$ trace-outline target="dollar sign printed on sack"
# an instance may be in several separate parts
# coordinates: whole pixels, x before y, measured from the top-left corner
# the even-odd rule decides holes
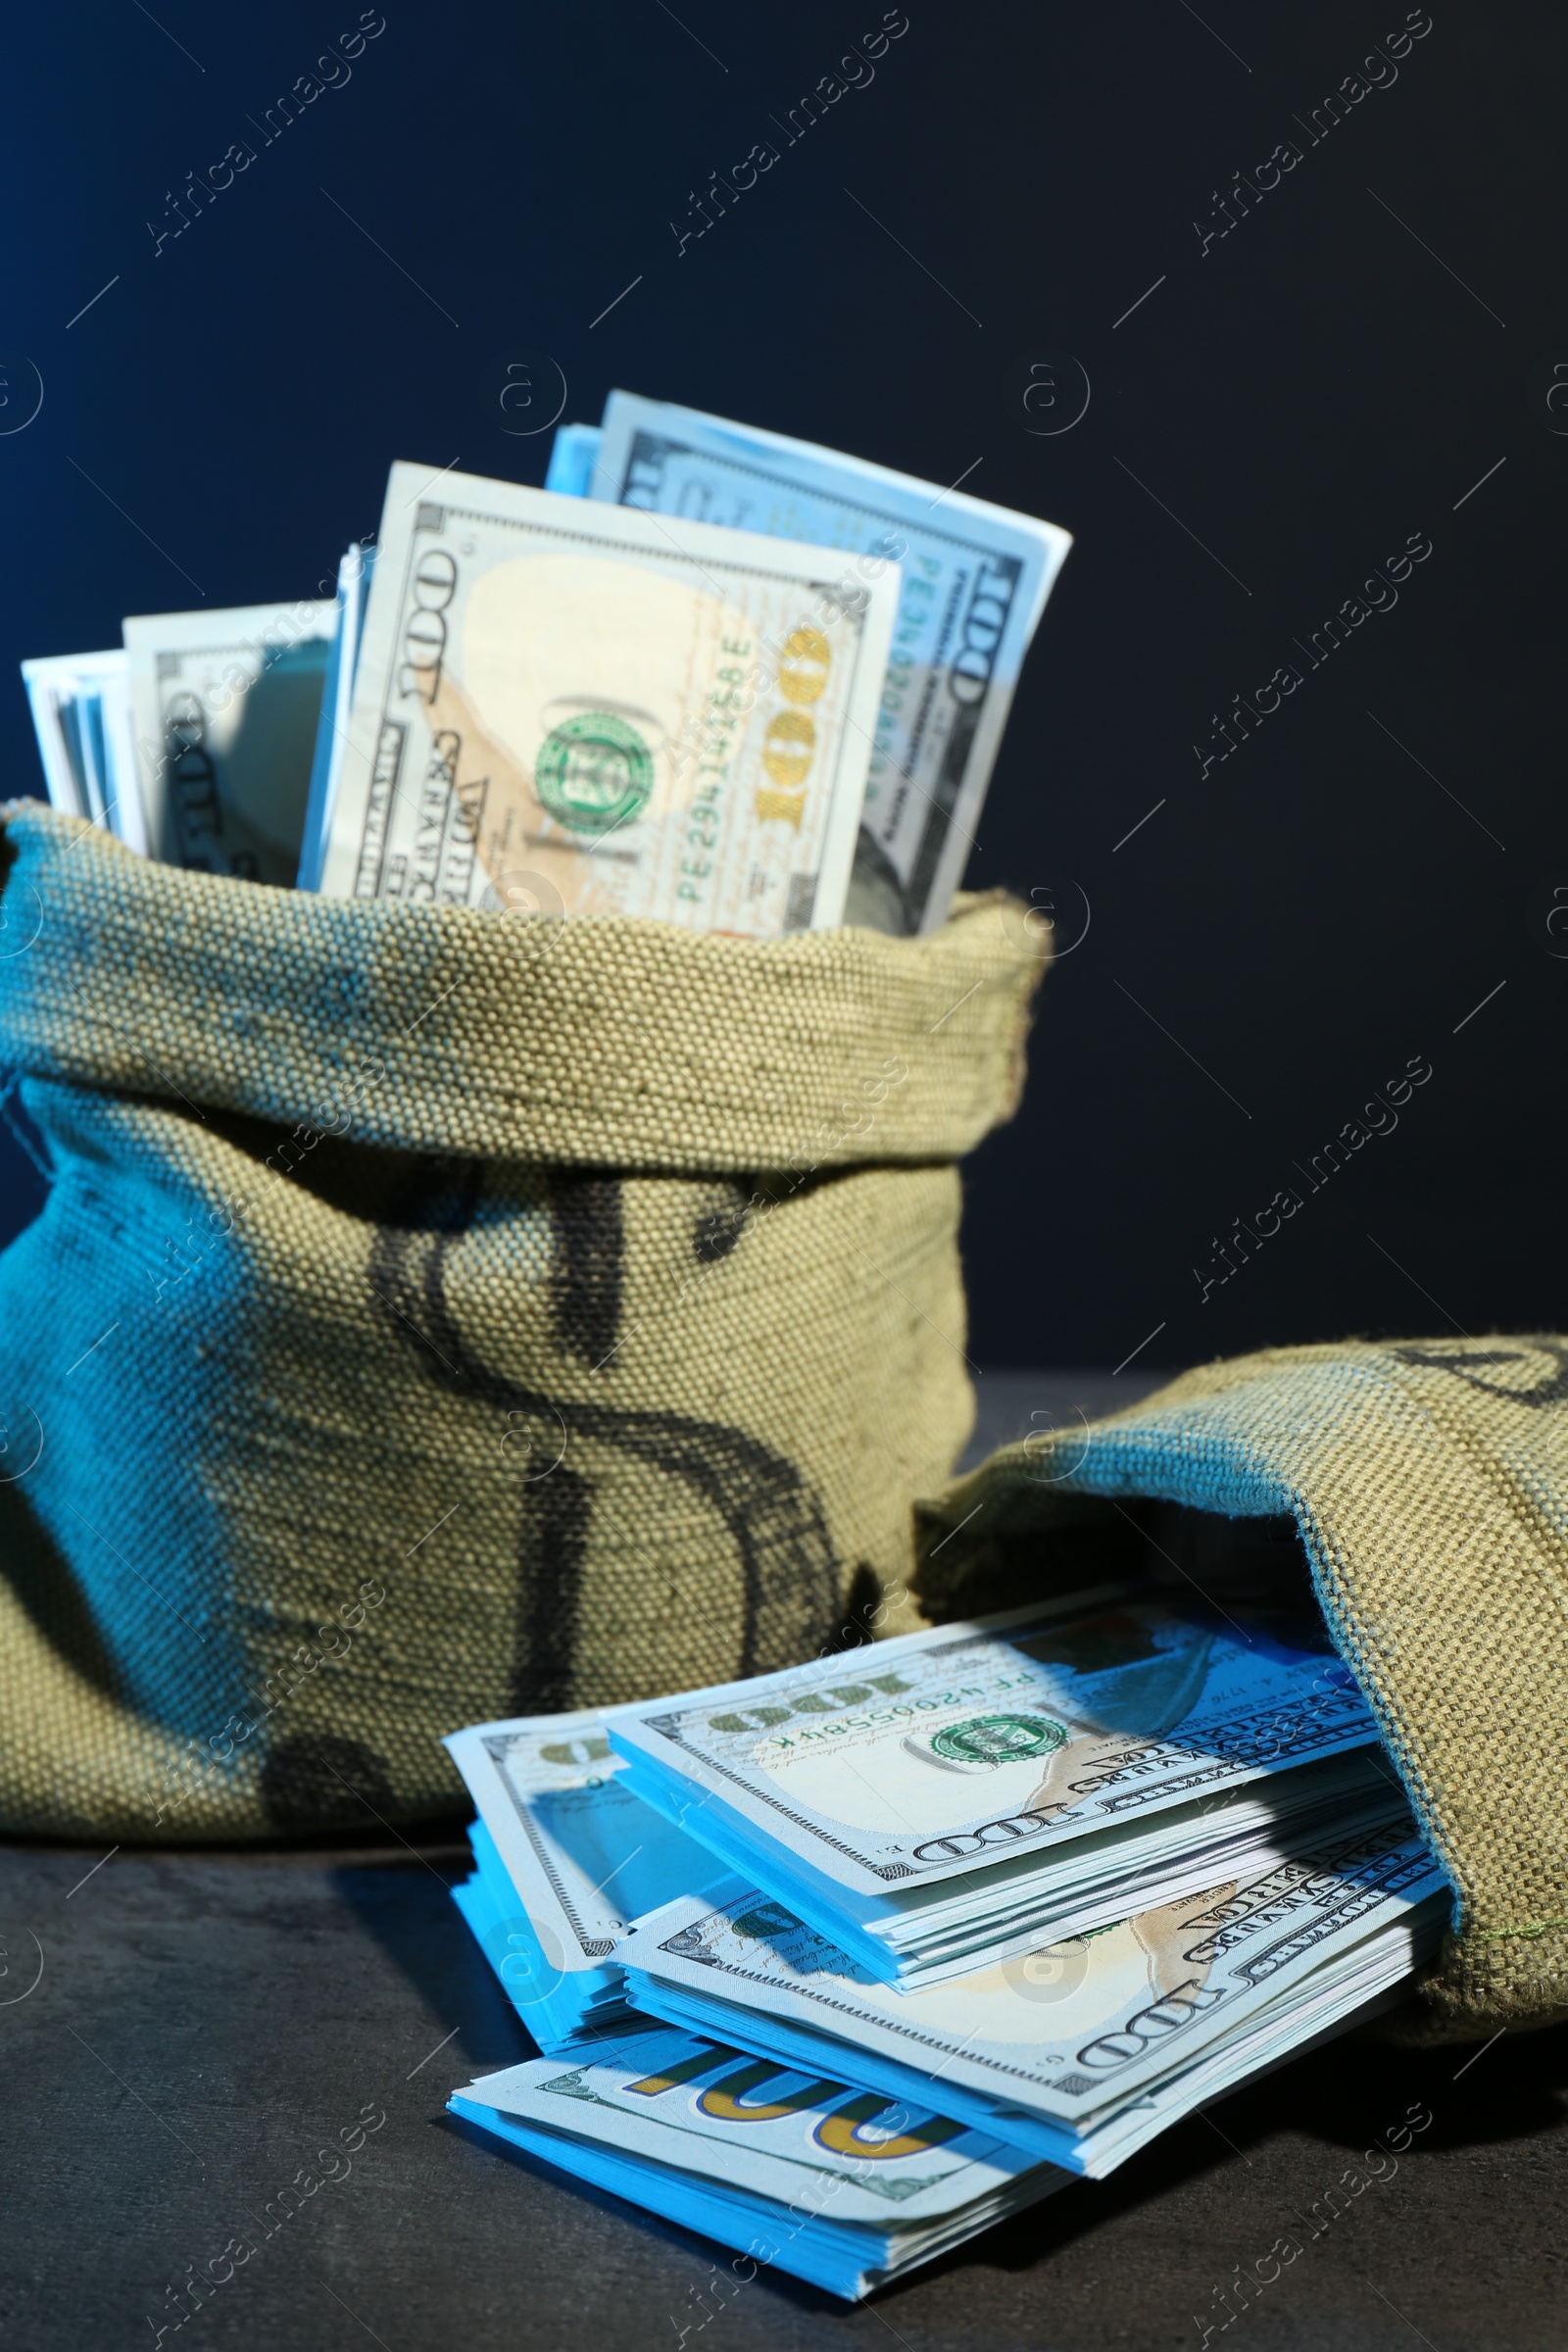
[[[818,1494],[793,1462],[731,1425],[530,1388],[489,1369],[461,1335],[451,1304],[447,1278],[451,1254],[475,1220],[483,1180],[474,1173],[457,1181],[415,1178],[393,1217],[378,1227],[368,1277],[391,1328],[441,1387],[494,1407],[552,1417],[572,1437],[603,1443],[684,1485],[717,1515],[734,1546],[741,1575],[742,1626],[737,1673],[746,1675],[810,1652],[834,1635],[842,1574]],[[577,1629],[593,1509],[593,1481],[564,1459],[551,1476],[528,1488],[519,1539],[518,1642],[512,1702],[517,1712],[553,1711],[571,1703],[575,1686]],[[613,1372],[619,1332],[625,1243],[620,1183],[590,1172],[556,1177],[552,1204],[557,1241],[552,1305],[556,1346],[594,1377]]]
[[[1482,1348],[1471,1352],[1446,1350],[1436,1347],[1399,1347],[1393,1351],[1396,1360],[1409,1365],[1434,1368],[1447,1373],[1480,1392],[1522,1406],[1539,1409],[1568,1402],[1568,1345],[1543,1337],[1527,1348]],[[1528,1362],[1530,1353],[1540,1353],[1555,1365],[1555,1372],[1545,1372],[1527,1388],[1512,1388],[1504,1382],[1481,1377],[1486,1368]]]

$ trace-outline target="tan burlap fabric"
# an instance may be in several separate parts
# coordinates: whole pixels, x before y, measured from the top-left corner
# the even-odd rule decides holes
[[[789,1663],[871,1617],[910,1569],[909,1494],[947,1475],[971,1422],[957,1250],[957,1157],[1015,1104],[1040,945],[1010,901],[965,900],[939,936],[910,942],[852,930],[755,944],[631,921],[561,923],[445,908],[332,902],[146,864],[75,822],[24,803],[3,814],[10,864],[0,907],[0,1051],[57,1171],[46,1209],[0,1262],[0,1827],[160,1841],[416,1816],[460,1793],[439,1738],[475,1718],[624,1699]]]
[[[924,1563],[916,1587],[937,1616],[1130,1564],[1145,1541],[1137,1499],[1151,1497],[1235,1518],[1288,1515],[1298,1526],[1331,1636],[1362,1686],[1426,1831],[1457,1889],[1455,1930],[1419,1991],[1426,2036],[1454,2037],[1568,2017],[1568,1340],[1536,1337],[1325,1346],[1269,1351],[1192,1372],[1117,1418],[1009,1446],[919,1511]]]

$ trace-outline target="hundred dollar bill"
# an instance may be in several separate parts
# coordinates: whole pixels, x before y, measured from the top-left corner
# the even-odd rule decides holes
[[[650,1913],[677,1896],[701,1892],[715,1902],[730,1880],[715,1855],[632,1794],[626,1764],[610,1749],[603,1716],[588,1712],[475,1727],[446,1741],[481,1816],[469,1831],[477,1875],[453,1896],[541,2046],[558,2049],[625,2011],[620,1940]],[[1208,1807],[1200,1847],[1172,1852],[1163,1814],[1108,1875],[1077,1846],[1068,1849],[1067,1878],[1054,1901],[1043,1902],[1031,1879],[1019,1914],[986,1915],[978,1932],[987,1950],[1026,1952],[1040,1941],[1043,1924],[1090,1928],[1211,1885],[1221,1870],[1253,1875],[1353,1822],[1369,1828],[1405,1818],[1404,1794],[1371,1754],[1353,1754],[1305,1766],[1286,1777],[1292,1802],[1259,1807],[1244,1787]],[[937,1954],[902,1972],[909,1983],[960,1974],[976,1924],[964,1917]],[[476,1920],[481,1906],[495,1916],[482,1932]]]
[[[683,1893],[723,1888],[731,1877],[713,1856],[633,1796],[598,1715],[586,1711],[473,1726],[444,1740],[480,1817],[470,1834],[479,1886],[454,1889],[455,1898],[534,2037],[546,2049],[567,2048],[584,2032],[629,2016],[612,1953],[630,1922]]]
[[[904,565],[898,620],[877,709],[849,906],[849,919],[895,932],[928,931],[941,923],[967,860],[1021,663],[1072,539],[1054,524],[803,441],[614,390],[607,403],[598,452],[589,455],[583,427],[573,427],[562,461],[566,480],[587,478],[590,497],[653,513],[859,553],[894,554]]]
[[[451,2111],[584,2180],[743,2251],[745,2264],[730,2266],[737,2290],[766,2262],[853,2300],[1069,2182],[1067,2174],[949,2118],[923,2098],[911,2103],[862,2091],[852,2082],[741,2057],[736,2049],[675,2031],[646,2030],[607,2041],[567,2070],[549,2057],[485,2077],[453,2096]]]
[[[147,846],[131,731],[127,657],[122,647],[98,653],[24,661],[22,667],[51,805],[107,828],[138,854],[145,855]]]
[[[612,1746],[629,1761],[632,1789],[884,1978],[954,1971],[1028,1942],[1045,1926],[1087,1926],[1131,1892],[1152,1900],[1155,1872],[1201,1871],[1219,1837],[1326,1799],[1322,1783],[1299,1768],[1336,1768],[1356,1794],[1388,1778],[1372,1718],[1347,1667],[1328,1649],[1304,1648],[1152,1588],[1121,1588],[880,1642],[856,1665],[834,1657],[726,1686],[619,1708],[606,1716]]]
[[[335,605],[328,601],[301,601],[229,610],[128,617],[123,621],[135,753],[150,855],[172,864],[291,888],[295,882],[328,654],[336,626]]]
[[[1370,1828],[1352,1823],[1275,1868],[926,1989],[893,1990],[770,1898],[755,1891],[712,1908],[686,1898],[640,1924],[618,1949],[636,2006],[695,2032],[721,2036],[776,2063],[854,2070],[856,2080],[895,2097],[930,2097],[936,2087],[955,2114],[1077,2171],[1105,2172],[1131,2152],[1152,2114],[1162,2124],[1246,2076],[1262,2048],[1271,2059],[1403,1978],[1436,1944],[1450,1903],[1446,1880],[1406,1816]],[[1162,2103],[1148,2104],[1164,2085],[1176,2085]]]
[[[529,488],[398,464],[391,471],[321,890],[328,895],[419,900],[567,914],[659,916],[692,929],[766,935],[840,921],[900,581],[896,563],[758,540],[699,523],[605,509]]]

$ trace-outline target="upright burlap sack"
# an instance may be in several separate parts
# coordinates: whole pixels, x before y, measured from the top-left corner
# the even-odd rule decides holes
[[[128,1839],[230,1836],[418,1815],[461,1793],[438,1740],[469,1720],[624,1699],[790,1663],[871,1619],[893,1623],[909,1559],[909,1494],[948,1473],[969,1427],[955,1160],[1015,1106],[1039,944],[1010,901],[966,900],[940,935],[909,942],[853,930],[749,943],[632,920],[564,923],[446,907],[334,902],[144,863],[74,820],[19,803],[2,812],[10,865],[0,908],[0,1050],[56,1171],[45,1210],[0,1259],[0,1827]]]
[[[1235,1520],[1283,1518],[1297,1527],[1330,1637],[1360,1682],[1421,1824],[1456,1887],[1455,1924],[1437,1966],[1419,1985],[1423,2037],[1450,2038],[1568,2018],[1568,1340],[1536,1337],[1327,1346],[1272,1350],[1192,1372],[1114,1419],[1008,1446],[920,1511],[923,1559],[916,1591],[939,1618],[1145,1562],[1151,1534],[1201,1587],[1203,1564],[1143,1507],[1148,1497]]]

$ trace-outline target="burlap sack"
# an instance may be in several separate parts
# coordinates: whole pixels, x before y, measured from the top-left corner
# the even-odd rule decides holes
[[[969,1427],[955,1160],[1015,1105],[1039,944],[1010,901],[966,900],[939,936],[905,942],[854,930],[747,943],[630,920],[560,923],[458,909],[327,901],[147,864],[73,820],[19,803],[2,812],[10,865],[0,908],[0,1051],[57,1171],[45,1211],[0,1260],[0,1827],[161,1841],[415,1816],[461,1793],[439,1738],[474,1719],[619,1700],[783,1665],[879,1620],[909,1567],[909,1494],[948,1474]]]
[[[923,1559],[916,1590],[937,1618],[1145,1563],[1151,1540],[1202,1587],[1205,1545],[1221,1570],[1226,1546],[1212,1521],[1152,1520],[1144,1497],[1236,1520],[1284,1520],[1300,1544],[1250,1546],[1249,1569],[1285,1576],[1302,1546],[1332,1641],[1359,1680],[1423,1827],[1457,1889],[1455,1924],[1437,1966],[1419,1985],[1423,2038],[1450,2038],[1568,2018],[1568,1340],[1529,1338],[1343,1345],[1273,1350],[1194,1371],[1111,1421],[1036,1437],[1003,1451],[919,1511]]]

